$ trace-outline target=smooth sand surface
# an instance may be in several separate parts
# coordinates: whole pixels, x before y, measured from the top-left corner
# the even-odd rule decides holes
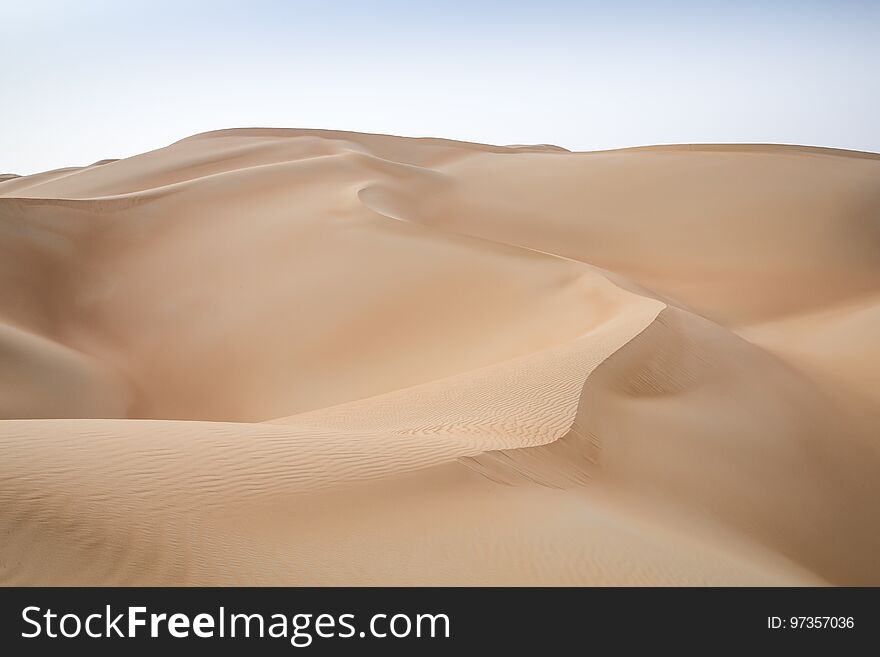
[[[0,181],[0,584],[274,585],[741,585],[880,585],[880,155],[775,145],[682,145],[575,154],[549,145],[499,147],[451,141],[312,130],[240,129],[201,134],[139,156]]]

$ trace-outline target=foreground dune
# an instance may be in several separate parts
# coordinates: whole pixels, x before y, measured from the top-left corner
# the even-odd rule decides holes
[[[728,585],[880,584],[880,382],[875,365],[880,355],[880,155],[787,146],[673,146],[578,154],[547,146],[498,147],[450,141],[310,130],[242,129],[202,134],[137,157],[22,177],[0,176],[0,584],[381,584]]]

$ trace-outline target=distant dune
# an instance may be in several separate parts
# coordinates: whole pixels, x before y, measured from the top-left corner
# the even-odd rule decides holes
[[[814,585],[880,585],[880,155],[796,145],[676,145],[581,153],[547,145],[501,147],[444,140],[314,130],[238,129],[201,134],[138,156],[25,176],[0,176],[0,583],[6,585]]]

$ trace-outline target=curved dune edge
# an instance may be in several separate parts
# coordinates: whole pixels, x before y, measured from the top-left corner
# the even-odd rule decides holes
[[[4,546],[4,562],[14,564],[2,583],[215,584],[231,582],[305,584],[539,584],[793,584],[821,582],[780,557],[754,549],[731,552],[734,541],[702,541],[639,516],[598,490],[585,496],[575,487],[551,488],[537,473],[547,472],[546,463],[530,469],[529,484],[499,487],[455,460],[465,454],[481,460],[480,453],[512,442],[512,430],[500,431],[492,414],[469,425],[404,431],[405,416],[390,427],[388,408],[410,409],[391,400],[378,400],[378,413],[364,415],[365,406],[337,409],[338,426],[322,433],[307,425],[319,418],[305,416],[299,426],[139,421],[12,421],[17,440],[6,442],[9,472],[22,462],[40,461],[43,470],[12,482],[20,503],[4,505],[0,523],[14,539]],[[519,455],[548,450],[574,468],[579,464],[558,451],[580,428],[581,408],[574,428],[556,427],[541,436],[515,441]],[[539,359],[551,372],[578,352],[570,347],[566,358],[526,358],[517,366],[475,376],[477,386],[495,377],[485,391],[497,394],[499,380],[525,372],[527,382],[540,371]],[[534,391],[522,387],[515,408],[528,416],[511,425],[542,426],[522,401]],[[80,523],[60,522],[73,502],[90,510]],[[583,378],[602,365],[594,361],[574,376],[582,400],[587,393]],[[655,305],[638,326],[635,340],[653,327],[659,306]],[[389,571],[388,548],[407,554]],[[557,412],[562,395],[536,408]],[[364,430],[376,420],[386,421],[383,431],[370,434]],[[460,404],[481,399],[470,390],[460,394]],[[634,337],[617,329],[618,349]],[[423,400],[432,391],[420,390],[414,396]],[[521,447],[544,439],[544,447]],[[43,534],[35,547],[33,531]],[[476,414],[492,405],[475,406]],[[70,467],[80,461],[89,468]],[[430,527],[418,519],[430,517]]]
[[[3,555],[18,568],[5,584],[50,582],[123,584],[169,582],[207,584],[234,582],[308,584],[370,583],[491,584],[814,584],[826,581],[776,552],[730,531],[692,532],[676,520],[658,524],[641,503],[629,507],[595,471],[600,440],[591,426],[592,389],[617,379],[653,394],[681,393],[694,376],[664,365],[660,388],[647,375],[633,377],[619,369],[646,367],[639,342],[665,341],[671,321],[658,304],[645,314],[634,336],[617,329],[618,348],[575,376],[580,400],[573,427],[558,426],[498,453],[499,445],[510,445],[514,431],[499,428],[492,414],[467,426],[430,425],[407,430],[407,415],[393,419],[389,409],[414,412],[397,394],[340,408],[329,416],[337,423],[321,434],[316,427],[328,424],[315,413],[287,420],[292,426],[146,421],[16,421],[16,441],[6,441],[13,473],[17,460],[42,462],[42,474],[14,482],[19,496],[25,490],[26,505],[4,505],[0,525],[12,530]],[[555,363],[570,362],[578,350],[568,347],[561,359],[547,353],[522,359],[518,366],[474,375],[472,385],[494,394],[515,376],[530,382],[543,365],[558,376]],[[78,503],[91,509],[86,523],[63,523],[33,551],[33,527],[57,525],[72,489]],[[431,546],[388,572],[386,549],[400,549],[415,538]],[[415,402],[442,390],[464,388],[458,400],[462,405],[481,397],[465,381],[409,392]],[[543,426],[524,402],[534,391],[522,386],[513,406],[529,428]],[[427,508],[433,523],[408,537],[401,534],[399,513],[407,513],[407,526]],[[557,412],[561,396],[535,408]],[[344,536],[357,537],[349,551],[336,545]],[[470,541],[489,541],[480,555],[465,551],[475,549]],[[91,465],[86,472],[69,466],[79,458]],[[453,417],[468,412],[448,399]],[[218,572],[213,564],[233,564],[233,572]],[[44,567],[28,573],[27,563],[37,559]],[[386,422],[377,433],[366,432],[377,421]],[[476,414],[494,406],[483,403],[470,411]],[[283,527],[310,527],[306,535]],[[495,547],[490,540],[515,542]],[[337,547],[329,556],[328,541]]]
[[[880,342],[880,258],[876,246],[880,155],[785,145],[672,145],[575,154],[547,145],[509,147],[320,130],[240,129],[205,133],[135,157],[0,180],[0,412],[0,556],[0,584],[242,584],[860,585],[880,583],[880,463],[878,381],[872,358]]]

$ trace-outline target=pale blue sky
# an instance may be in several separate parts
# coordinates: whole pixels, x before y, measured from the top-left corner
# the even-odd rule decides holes
[[[264,0],[199,2],[180,0],[0,0],[0,172],[26,173],[135,154],[208,129],[248,126],[316,127],[421,136],[437,136],[493,143],[554,143],[576,151],[677,142],[763,142],[794,143],[880,151],[880,2],[849,0],[671,2],[509,1],[297,1]]]

